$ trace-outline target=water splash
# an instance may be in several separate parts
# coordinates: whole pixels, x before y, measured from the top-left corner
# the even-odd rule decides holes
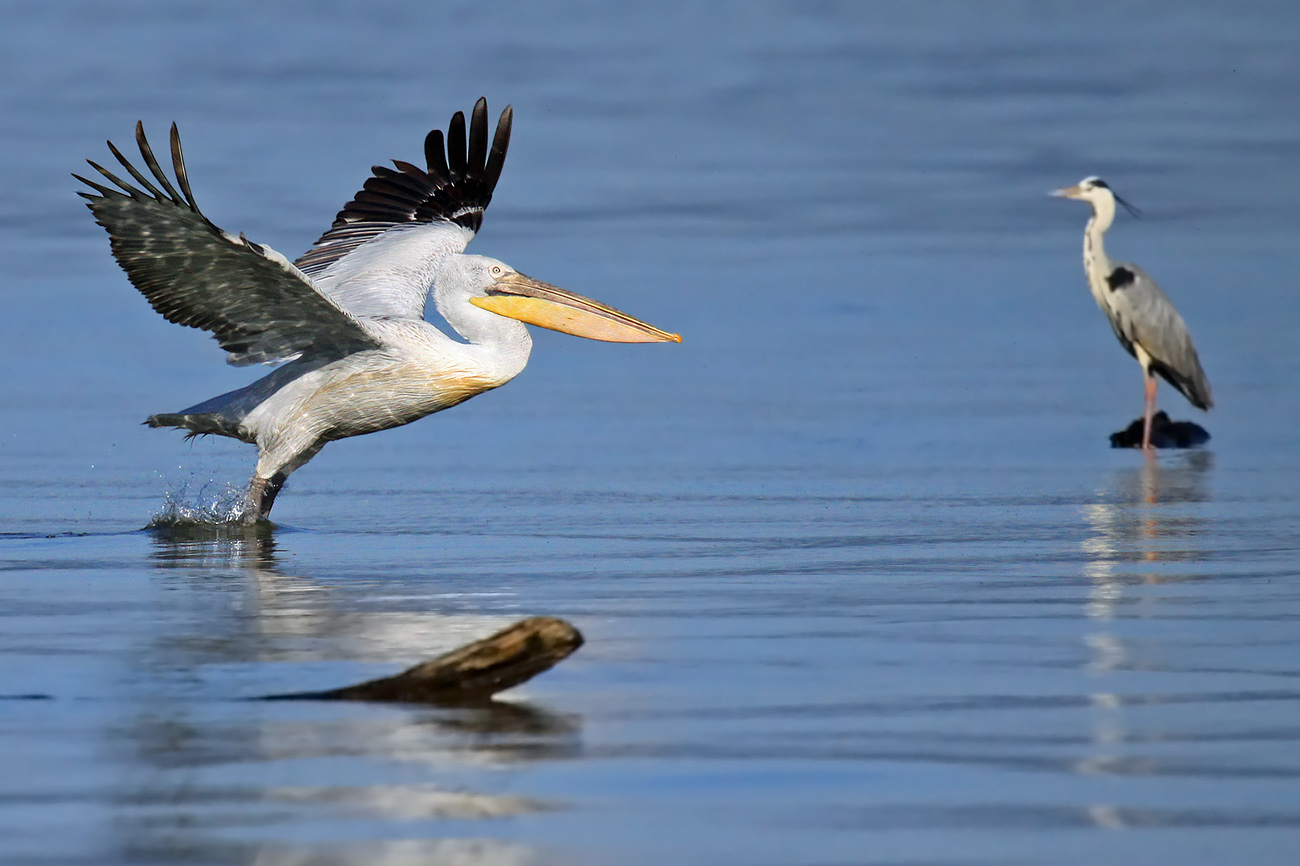
[[[214,492],[215,481],[202,486],[192,500],[189,495],[189,484],[185,483],[178,489],[169,489],[165,496],[162,510],[151,517],[145,529],[160,529],[211,526],[241,525],[246,511],[246,497],[244,488],[227,482]]]

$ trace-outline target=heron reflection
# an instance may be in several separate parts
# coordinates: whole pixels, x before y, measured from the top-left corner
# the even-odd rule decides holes
[[[1160,595],[1134,588],[1197,577],[1189,566],[1205,558],[1197,543],[1206,522],[1194,506],[1210,499],[1206,483],[1214,460],[1210,452],[1186,452],[1177,462],[1162,467],[1157,461],[1146,461],[1139,467],[1114,472],[1101,486],[1096,501],[1083,509],[1089,532],[1082,545],[1085,556],[1083,572],[1090,585],[1083,612],[1091,626],[1083,637],[1086,648],[1084,670],[1096,685],[1089,690],[1090,741],[1084,755],[1074,765],[1077,773],[1138,775],[1160,772],[1155,760],[1137,753],[1129,712],[1132,704],[1146,699],[1122,687],[1120,676],[1131,671],[1160,668],[1160,659],[1148,658],[1144,646],[1127,641],[1120,620],[1159,616]],[[1093,804],[1087,812],[1098,827],[1117,828],[1129,825],[1124,808],[1105,802]]]

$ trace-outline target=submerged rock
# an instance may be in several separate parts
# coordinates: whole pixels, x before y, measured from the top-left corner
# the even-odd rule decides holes
[[[1161,410],[1153,416],[1151,436],[1151,445],[1156,448],[1176,448],[1183,449],[1200,447],[1210,440],[1210,434],[1203,427],[1191,421],[1171,421],[1165,411]],[[1112,448],[1141,448],[1143,428],[1143,418],[1139,417],[1124,429],[1109,435]]]

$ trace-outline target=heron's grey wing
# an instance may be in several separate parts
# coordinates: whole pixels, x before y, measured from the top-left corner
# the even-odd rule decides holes
[[[436,128],[425,139],[426,170],[404,161],[394,161],[395,170],[377,165],[361,191],[339,212],[333,224],[296,263],[320,290],[355,315],[422,318],[432,278],[432,267],[440,257],[463,251],[478,230],[501,173],[509,143],[513,114],[511,107],[502,111],[489,149],[487,103],[482,97],[475,105],[467,134],[464,114],[458,111],[451,119],[446,136]]]
[[[1189,332],[1181,316],[1155,281],[1138,266],[1126,263],[1115,266],[1107,278],[1112,324],[1118,337],[1129,349],[1133,343],[1141,347],[1153,360],[1152,369],[1182,393],[1194,406],[1208,410],[1213,404],[1210,387]]]
[[[113,255],[151,305],[169,321],[211,332],[229,354],[228,361],[236,365],[276,361],[311,351],[343,355],[380,345],[357,320],[315,290],[308,279],[279,253],[218,228],[199,212],[189,185],[176,126],[171,127],[171,152],[179,193],[159,165],[138,122],[135,136],[152,181],[136,168],[109,142],[111,152],[144,190],[132,186],[91,160],[89,164],[117,188],[73,175],[97,192],[81,192],[98,223],[108,231]]]

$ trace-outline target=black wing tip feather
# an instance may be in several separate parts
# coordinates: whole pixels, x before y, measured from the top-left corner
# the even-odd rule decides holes
[[[88,159],[103,182],[73,175],[95,192],[82,191],[98,223],[109,231],[112,254],[153,308],[170,322],[211,332],[236,363],[280,360],[306,351],[353,352],[380,346],[351,316],[312,287],[301,275],[283,267],[283,258],[240,234],[237,238],[217,228],[198,209],[188,182],[177,127],[171,126],[170,147],[175,184],[165,174],[145,136],[142,122],[136,124],[136,141],[150,177],[130,163],[110,142],[109,147],[138,187]]]
[[[183,193],[177,191],[158,162],[147,139],[142,121],[136,121],[135,138],[143,160],[153,177],[152,181],[125,157],[110,139],[105,143],[114,157],[143,189],[138,188],[118,177],[91,159],[86,160],[87,164],[118,188],[108,187],[73,173],[75,179],[94,189],[96,194],[78,190],[78,195],[88,199],[88,205],[93,210],[99,202],[113,196],[124,196],[137,199],[151,197],[160,202],[168,202],[200,214],[189,184],[177,125],[172,123],[170,131],[170,145],[173,172]]]
[[[513,117],[512,107],[507,106],[500,115],[495,133],[489,146],[487,100],[482,97],[475,103],[468,126],[464,112],[458,111],[451,117],[446,130],[434,129],[426,137],[424,144],[426,168],[422,169],[408,162],[393,160],[396,170],[376,165],[361,192],[339,212],[331,229],[362,222],[391,224],[451,222],[476,232],[481,228],[483,213],[491,200],[505,160]],[[317,244],[329,239],[327,234]]]
[[[499,179],[509,145],[513,121],[513,106],[507,105],[500,116],[485,168],[485,178],[490,187],[494,189]]]

